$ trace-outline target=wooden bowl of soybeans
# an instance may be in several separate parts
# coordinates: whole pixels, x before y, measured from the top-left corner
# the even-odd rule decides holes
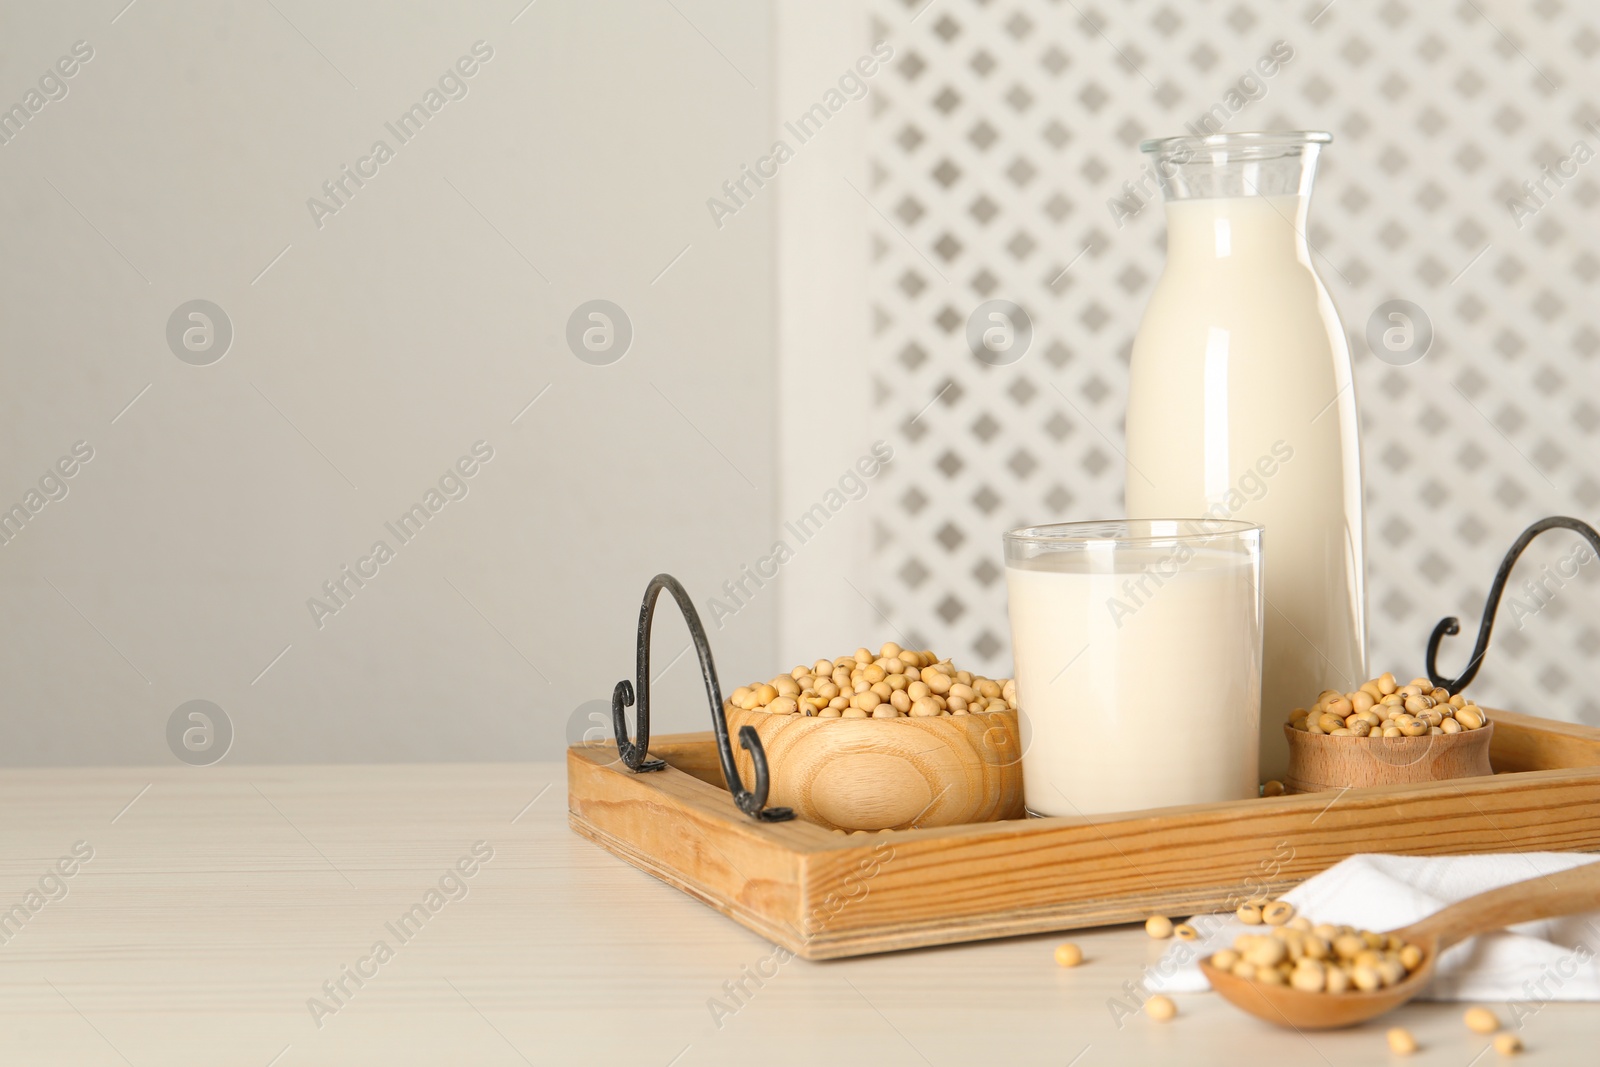
[[[1024,818],[1020,737],[1013,684],[962,671],[928,651],[904,650],[890,642],[875,654],[862,647],[853,655],[796,667],[789,675],[735,689],[723,705],[730,736],[737,739],[741,726],[752,725],[761,739],[769,768],[769,805],[790,807],[804,820],[839,832],[880,831]],[[752,757],[735,741],[735,760],[745,785],[754,781]]]
[[[1289,768],[1283,785],[1290,794],[1382,785],[1422,783],[1493,774],[1489,757],[1494,725],[1480,707],[1458,694],[1452,694],[1421,677],[1401,685],[1389,672],[1346,694],[1326,689],[1310,709],[1295,709],[1284,727],[1289,746]]]

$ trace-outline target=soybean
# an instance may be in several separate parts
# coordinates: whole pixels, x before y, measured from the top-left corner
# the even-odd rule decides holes
[[[1150,997],[1144,1004],[1144,1010],[1152,1019],[1162,1022],[1169,1021],[1177,1015],[1177,1007],[1171,999],[1161,994],[1157,994]]]
[[[1509,1032],[1504,1032],[1495,1036],[1493,1043],[1496,1052],[1502,1055],[1513,1055],[1522,1051],[1524,1047],[1521,1040],[1516,1034]]]
[[[1413,1035],[1407,1029],[1396,1027],[1388,1030],[1386,1036],[1387,1043],[1392,1052],[1399,1055],[1410,1055],[1417,1051],[1418,1045]]]

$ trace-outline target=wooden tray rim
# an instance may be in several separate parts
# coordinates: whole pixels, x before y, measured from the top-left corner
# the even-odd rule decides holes
[[[867,848],[884,834],[892,834],[893,840],[909,842],[976,836],[1000,838],[1008,834],[1026,836],[1070,828],[1151,821],[1161,823],[1206,816],[1233,818],[1244,812],[1290,813],[1331,804],[1327,791],[1084,816],[1050,816],[844,835],[800,820],[782,823],[760,823],[742,814],[732,804],[727,791],[675,766],[672,758],[686,750],[714,744],[714,734],[706,731],[661,736],[652,740],[650,755],[668,760],[666,770],[640,775],[617,769],[648,787],[659,775],[671,775],[701,810],[707,815],[801,855]],[[1457,791],[1475,792],[1492,791],[1506,779],[1520,781],[1567,780],[1600,776],[1600,755],[1592,766],[1497,772],[1487,777],[1347,788],[1334,794],[1337,799],[1363,799]],[[1600,728],[1486,708],[1508,733],[1536,729],[1600,746]],[[615,762],[615,746],[594,741],[569,747],[569,757],[604,769]]]
[[[661,736],[650,751],[671,761],[663,771],[634,775],[616,764],[615,747],[588,744],[568,749],[569,824],[576,833],[804,958],[823,959],[1140,920],[1149,915],[1215,910],[1248,880],[1252,892],[1276,895],[1344,857],[1366,851],[1395,851],[1417,855],[1543,849],[1600,851],[1600,729],[1495,710],[1497,762],[1506,767],[1539,767],[1442,782],[1396,784],[1108,815],[1038,818],[846,835],[804,822],[758,823],[737,811],[721,784],[720,764],[709,733]],[[893,872],[845,915],[818,910],[850,891],[887,841]],[[1367,847],[1380,828],[1405,828],[1394,815],[1405,807],[1431,814],[1428,833],[1390,837],[1391,848]],[[1096,870],[1115,855],[1145,883],[1129,888],[1095,883]],[[1264,855],[1269,838],[1291,846],[1286,862],[1259,878],[1246,863]],[[958,890],[959,901],[942,900],[938,914],[921,907],[930,876]],[[1079,888],[1059,896],[1040,876],[1073,879]]]

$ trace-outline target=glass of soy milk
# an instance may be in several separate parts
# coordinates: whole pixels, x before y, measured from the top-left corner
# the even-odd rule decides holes
[[[1004,534],[1006,576],[1021,734],[1025,803],[1035,816],[1090,815],[1249,798],[1256,795],[1262,658],[1261,526],[1241,521],[1200,518],[1122,520],[1058,524],[1017,529]]]

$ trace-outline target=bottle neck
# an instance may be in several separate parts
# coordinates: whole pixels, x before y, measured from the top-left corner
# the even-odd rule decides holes
[[[1167,254],[1169,263],[1203,263],[1217,265],[1232,263],[1295,260],[1309,265],[1309,250],[1304,235],[1307,215],[1308,197],[1284,194],[1280,196],[1227,197],[1170,200],[1164,205],[1167,224]]]

